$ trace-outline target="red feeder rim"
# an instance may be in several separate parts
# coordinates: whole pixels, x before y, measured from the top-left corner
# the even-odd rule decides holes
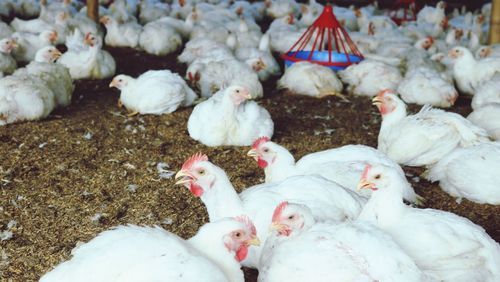
[[[417,12],[416,1],[414,0],[396,0],[394,7],[392,11],[390,11],[389,15],[394,22],[399,25],[406,22],[416,21],[417,19]],[[404,11],[402,15],[400,14],[401,10]]]
[[[285,53],[281,54],[281,58],[290,63],[302,61],[318,64],[336,69],[342,69],[354,63],[356,63],[364,59],[363,55],[358,49],[345,30],[335,17],[332,6],[328,4],[326,4],[322,13],[308,29],[304,32],[296,43]],[[310,41],[314,39],[311,50],[304,50]],[[327,37],[326,48],[324,42],[325,37]]]

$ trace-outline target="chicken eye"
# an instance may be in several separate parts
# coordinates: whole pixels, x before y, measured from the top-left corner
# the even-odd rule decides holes
[[[373,178],[378,179],[382,178],[381,177],[381,176],[382,175],[378,174]]]
[[[122,79],[117,80],[120,82],[122,82]]]
[[[205,170],[204,169],[200,169],[199,171],[198,169],[198,173],[201,175],[204,175],[205,174]]]
[[[241,233],[240,232],[236,232],[235,235],[236,238],[240,238],[241,237]]]
[[[291,215],[287,218],[290,220],[294,219],[294,215]]]
[[[263,152],[268,153],[269,151],[269,149],[268,148],[265,148],[264,147]]]
[[[240,93],[240,90],[236,90],[236,93]]]

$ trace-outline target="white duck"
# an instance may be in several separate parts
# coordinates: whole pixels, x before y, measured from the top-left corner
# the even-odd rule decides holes
[[[44,81],[37,77],[28,75],[8,76],[0,79],[0,126],[11,123],[41,119],[47,117],[56,105],[54,94],[47,86]]]
[[[72,79],[98,79],[109,78],[115,74],[116,66],[115,60],[113,58],[108,52],[102,49],[102,40],[97,36],[91,33],[86,33],[83,43],[89,47],[81,50],[73,51],[70,50],[62,55],[57,62],[63,65],[69,69]]]
[[[278,89],[286,88],[295,94],[315,97],[320,98],[331,95],[335,95],[343,97],[341,93],[343,88],[343,85],[336,75],[334,71],[327,67],[311,63],[305,61],[303,62],[297,62],[286,69],[284,74],[278,82]]]
[[[153,227],[147,227],[133,225],[119,226],[101,233],[87,243],[73,249],[71,259],[60,264],[41,278],[40,282],[85,281],[103,282],[112,281],[177,281],[244,282],[244,276],[239,262],[245,258],[250,246],[259,244],[259,240],[255,235],[255,227],[248,218],[225,218],[212,223],[208,223],[201,227],[196,235],[186,240],[157,226]]]
[[[131,113],[130,115],[141,114],[151,114],[158,115],[172,113],[180,106],[185,107],[192,105],[197,96],[187,85],[186,83],[179,75],[168,70],[152,70],[141,74],[137,79],[123,74],[114,77],[109,86],[115,87],[121,91],[119,103],[123,104]]]
[[[116,47],[124,47],[137,48],[139,45],[139,41],[140,35],[142,31],[142,26],[134,22],[129,22],[120,24],[116,19],[110,16],[103,16],[100,18],[100,22],[103,23],[107,30],[105,38],[105,44],[109,46]]]
[[[51,89],[54,94],[57,106],[62,107],[68,106],[71,102],[72,95],[75,87],[72,80],[68,69],[61,65],[54,63],[62,54],[53,46],[48,46],[39,50],[36,54],[35,60],[31,62],[26,67],[19,69],[14,72],[14,75],[29,75],[38,77],[44,81],[49,89]]]
[[[188,130],[190,137],[208,146],[219,146],[223,145],[242,146],[248,146],[257,138],[261,136],[266,136],[271,137],[274,130],[274,124],[267,110],[253,101],[245,101],[252,98],[247,88],[235,85],[229,87],[221,90],[208,99],[196,105],[188,120]]]
[[[370,189],[374,191],[370,199],[363,209],[358,219],[374,224],[389,234],[404,251],[414,259],[418,267],[426,274],[438,281],[482,281],[487,282],[500,281],[500,246],[479,226],[467,219],[448,212],[431,209],[419,209],[406,206],[402,201],[402,188],[407,180],[389,168],[382,165],[367,166],[359,184],[359,189]]]
[[[145,25],[140,35],[139,42],[140,47],[148,53],[159,56],[163,56],[173,52],[179,48],[182,44],[182,40],[181,36],[177,33],[175,29],[171,28],[169,24],[165,22],[159,21],[154,21]]]
[[[425,281],[424,275],[414,262],[394,241],[390,236],[373,225],[362,222],[345,222],[340,224],[322,223],[316,223],[310,209],[303,205],[283,202],[274,211],[270,228],[273,232],[266,241],[261,257],[259,271],[259,281],[263,282],[294,281],[332,281],[332,276],[337,281],[412,281],[416,282]]]
[[[6,38],[1,40],[0,41],[0,74],[10,74],[14,72],[17,68],[17,64],[15,60],[11,55],[11,51],[15,48],[17,44],[13,39]]]
[[[449,51],[449,57],[453,59],[453,75],[459,90],[465,94],[474,95],[475,92],[481,84],[491,79],[496,74],[500,74],[500,58],[493,57],[476,60],[471,52],[467,48],[461,47],[455,47]]]
[[[486,130],[492,139],[500,141],[500,103],[495,103],[493,104],[488,104],[480,108],[474,110],[467,118],[469,120],[474,124]]]
[[[405,103],[395,95],[393,91],[387,90],[382,92],[373,99],[374,104],[377,106],[382,116],[382,123],[378,138],[378,149],[386,154],[392,159],[401,165],[417,166],[432,165],[457,147],[463,147],[475,144],[479,142],[488,140],[486,131],[476,126],[458,114],[432,108],[429,106],[424,106],[417,114],[408,116]]]
[[[42,48],[47,46],[54,45],[57,40],[58,36],[56,31],[52,30],[46,30],[38,34],[34,34],[26,32],[16,32],[12,35],[12,39],[16,40],[17,47],[13,49],[13,55],[16,60],[22,62],[28,62],[34,59],[37,51]]]
[[[292,154],[285,148],[271,141],[266,137],[261,137],[252,144],[252,148],[247,155],[254,158],[260,167],[264,169],[266,183],[270,183],[284,180],[289,177],[296,175],[320,175],[351,190],[356,192],[361,196],[366,197],[370,197],[370,191],[356,191],[356,187],[366,162],[375,163],[381,163],[391,167],[404,176],[404,172],[400,166],[381,152],[371,147],[363,145],[348,145],[332,149],[311,153],[306,155],[296,162]],[[409,184],[404,190],[404,198],[409,201],[415,203],[421,202],[422,198],[418,196]]]
[[[458,97],[458,93],[452,84],[445,80],[438,71],[427,67],[418,67],[407,72],[404,78],[398,86],[397,91],[401,96],[402,99],[407,103],[415,103],[420,105],[431,104],[429,105],[445,108],[452,107]]]
[[[337,72],[343,83],[349,84],[348,91],[354,93],[355,95],[374,96],[381,91],[385,89],[391,89],[395,90],[403,79],[403,78],[400,72],[396,67],[374,60],[366,59],[359,63],[351,65],[347,69]]]
[[[182,178],[176,183],[186,186],[192,194],[200,198],[205,205],[211,222],[223,217],[245,214],[249,216],[256,226],[258,236],[263,244],[269,234],[268,230],[275,207],[282,201],[290,201],[308,206],[312,211],[316,221],[330,221],[339,222],[356,218],[364,203],[364,199],[360,198],[354,193],[333,182],[319,176],[298,176],[292,177],[282,182],[270,184],[263,184],[247,188],[238,195],[225,172],[220,168],[209,162],[206,155],[197,154],[186,160],[181,170],[176,174],[176,178]],[[262,246],[250,250],[247,260],[243,261],[243,265],[254,268],[258,267]]]
[[[500,181],[500,174],[498,174],[500,162],[500,143],[496,142],[485,142],[474,146],[463,148],[458,148],[440,160],[429,169],[428,179],[432,181],[439,181],[441,188],[459,201],[464,198],[477,203],[484,204],[500,205],[500,191],[497,186]]]

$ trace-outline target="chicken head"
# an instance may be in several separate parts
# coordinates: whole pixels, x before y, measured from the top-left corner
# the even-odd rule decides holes
[[[233,218],[240,223],[240,228],[230,232],[223,237],[224,244],[227,250],[235,253],[235,259],[239,262],[243,261],[247,257],[248,253],[248,249],[250,245],[259,246],[260,242],[256,234],[256,229],[253,223],[248,217],[244,216],[243,216]]]
[[[38,51],[37,52],[35,56],[35,61],[38,62],[54,63],[62,54],[56,47],[52,46],[48,46],[43,48]]]
[[[3,39],[1,40],[0,41],[0,52],[7,53],[7,54],[11,53],[11,51],[17,47],[17,44],[15,40],[13,39]]]
[[[307,206],[296,204],[289,204],[286,200],[277,206],[274,211],[272,218],[272,222],[270,226],[270,230],[274,230],[278,232],[278,236],[285,236],[296,235],[297,232],[302,230],[307,229],[314,223],[314,219],[311,210]]]
[[[216,180],[216,176],[214,172],[213,166],[208,160],[208,158],[205,154],[197,153],[186,160],[182,166],[181,170],[175,175],[176,180],[177,179],[181,178],[174,184],[178,185],[182,185],[189,189],[192,194],[198,197],[202,196],[206,190],[211,188]]]
[[[397,108],[398,104],[398,99],[394,91],[389,89],[387,89],[382,91],[377,95],[372,100],[373,105],[377,106],[377,107],[382,115],[388,114],[392,112]]]

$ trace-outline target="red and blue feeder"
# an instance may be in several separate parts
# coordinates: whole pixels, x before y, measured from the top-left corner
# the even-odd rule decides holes
[[[363,56],[342,26],[335,17],[332,6],[327,3],[322,13],[310,27],[306,30],[295,44],[285,53],[280,56],[285,60],[285,65],[288,67],[296,62],[305,61],[325,66],[335,70],[342,70],[353,64],[357,63],[363,60]],[[311,50],[303,50],[307,47],[311,47]]]

